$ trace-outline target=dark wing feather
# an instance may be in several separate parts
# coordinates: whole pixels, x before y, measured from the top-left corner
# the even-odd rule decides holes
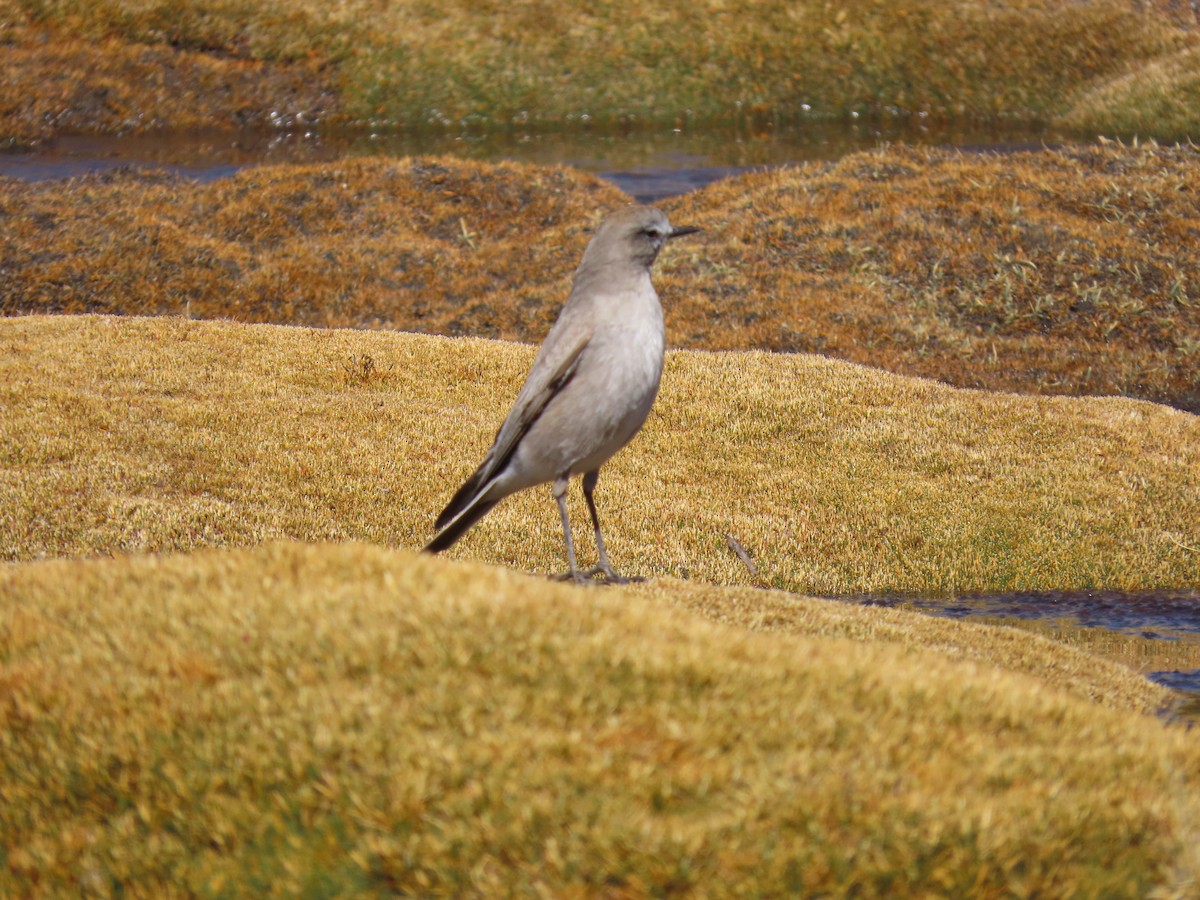
[[[511,417],[500,427],[494,442],[482,464],[456,493],[437,518],[435,524],[438,534],[425,549],[430,552],[437,552],[448,547],[472,525],[486,514],[501,498],[480,502],[487,487],[494,478],[505,469],[524,437],[543,413],[549,404],[572,380],[588,342],[584,340],[568,354],[542,386],[530,385],[533,393],[521,392],[529,397],[524,403],[518,398],[516,418]]]

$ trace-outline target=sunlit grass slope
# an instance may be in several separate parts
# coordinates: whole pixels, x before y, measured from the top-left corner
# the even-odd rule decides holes
[[[405,893],[492,896],[510,892],[616,896],[785,894],[995,896],[1185,896],[1196,887],[1200,746],[1191,736],[1132,710],[1139,702],[1119,672],[1059,646],[1053,653],[1109,698],[1103,707],[1028,674],[962,658],[956,649],[1009,633],[899,613],[824,611],[831,604],[809,601],[808,627],[764,636],[663,607],[661,593],[686,599],[696,588],[662,583],[643,589],[581,590],[503,570],[362,545],[266,544],[253,549],[84,561],[64,560],[0,566],[0,892],[8,895],[279,896]],[[938,650],[917,645],[935,625],[949,635]],[[864,637],[891,627],[909,630],[900,644]],[[846,640],[828,626],[839,618],[860,633]],[[1027,657],[1049,643],[1024,636]]]
[[[0,68],[0,138],[33,139],[73,127],[119,130],[210,121],[219,124],[358,119],[412,126],[525,127],[572,122],[679,122],[717,118],[761,121],[817,116],[928,114],[938,117],[1050,119],[1069,109],[1073,97],[1100,81],[1124,75],[1195,44],[1195,34],[1180,26],[1187,18],[1162,13],[1175,4],[1138,4],[1122,0],[973,2],[761,2],[757,0],[662,0],[648,8],[615,3],[450,1],[440,3],[294,0],[0,0],[0,35],[14,62]]]
[[[965,391],[810,355],[675,352],[668,357],[661,396],[643,433],[603,471],[598,494],[614,560],[633,575],[676,575],[709,583],[752,583],[808,593],[906,592],[939,593],[1025,589],[1146,588],[1195,585],[1200,527],[1200,418],[1153,404],[1120,399],[1047,398]],[[483,340],[190,321],[178,318],[28,317],[0,320],[0,548],[7,559],[252,545],[273,537],[310,541],[352,539],[415,548],[430,538],[434,515],[480,459],[531,362],[533,347]],[[530,571],[558,571],[562,565],[562,540],[555,507],[544,490],[507,499],[450,553]],[[758,569],[754,577],[730,549],[727,535],[748,549]],[[577,496],[577,521],[587,521]]]

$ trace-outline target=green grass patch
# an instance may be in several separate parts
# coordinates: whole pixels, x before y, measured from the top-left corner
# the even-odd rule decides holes
[[[560,127],[565,123],[679,123],[719,119],[758,122],[855,115],[927,114],[943,118],[1051,120],[1066,111],[1078,92],[1195,44],[1194,35],[1162,12],[1118,0],[1094,0],[1066,5],[1051,0],[950,4],[934,0],[900,5],[868,0],[848,4],[666,0],[639,12],[616,3],[499,3],[464,0],[384,4],[358,0],[333,5],[307,0],[192,0],[180,4],[153,0],[4,0],[0,16],[13,19],[12,41],[35,46],[39,30],[75,43],[79,53],[87,54],[85,41],[170,48],[237,64],[312,65],[307,77],[318,79],[335,95],[320,111],[327,119],[350,119],[422,127]],[[265,70],[262,96],[252,104],[291,117],[309,97],[288,96]],[[41,92],[36,77],[15,70],[7,77],[31,110]],[[11,110],[12,128],[35,128],[37,120],[18,103]],[[97,128],[113,128],[105,109],[83,110]],[[212,110],[221,119],[232,111]]]
[[[1154,60],[1131,72],[1103,81],[1082,95],[1062,119],[1065,125],[1082,131],[1103,133],[1128,138],[1152,138],[1181,141],[1200,136],[1200,49],[1192,47],[1169,56]]]

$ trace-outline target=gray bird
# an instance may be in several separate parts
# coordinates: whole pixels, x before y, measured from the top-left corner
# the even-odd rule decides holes
[[[561,577],[580,583],[599,575],[613,584],[626,582],[609,564],[593,496],[601,466],[637,434],[647,417],[659,387],[664,357],[663,312],[650,279],[650,268],[667,241],[700,230],[693,227],[672,227],[666,215],[656,207],[636,206],[619,210],[602,223],[588,245],[574,276],[571,294],[538,353],[525,382],[481,465],[457,492],[436,520],[437,534],[424,550],[434,554],[451,546],[503,498],[519,490],[549,482],[561,516],[570,571]],[[569,478],[579,474],[594,528],[599,561],[595,569],[579,572],[566,505]]]

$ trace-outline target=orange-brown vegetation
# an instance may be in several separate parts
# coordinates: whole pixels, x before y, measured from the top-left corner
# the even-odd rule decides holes
[[[598,210],[629,202],[621,192],[597,179],[567,170],[515,165],[485,165],[433,159],[378,159],[305,167],[263,167],[208,185],[154,173],[119,172],[60,183],[2,183],[0,211],[13,224],[3,241],[3,266],[10,274],[0,307],[7,314],[35,311],[176,314],[243,321],[349,327],[391,327],[408,330],[532,339],[548,330]]]
[[[27,16],[0,0],[0,146],[29,144],[65,132],[129,132],[168,127],[177,128],[260,126],[291,123],[298,114],[314,118],[331,116],[339,105],[325,69],[315,60],[264,60],[240,56],[225,47],[222,52],[174,44],[167,39],[151,42],[131,42],[109,34],[90,39],[64,26],[54,30],[32,24]]]
[[[759,174],[718,184],[671,206],[677,219],[698,219],[711,227],[700,258],[680,266],[674,277],[689,287],[685,298],[671,305],[676,340],[687,346],[813,351],[962,385],[1045,393],[1124,394],[1200,410],[1200,153],[1195,148],[1105,144],[1000,156],[897,148],[788,171]]]
[[[664,204],[675,220],[703,226],[705,236],[664,256],[658,276],[672,345],[683,348],[812,351],[965,386],[1047,393],[1120,394],[1200,409],[1200,152],[1192,148],[1108,144],[1001,156],[892,148],[787,170],[746,175]],[[175,314],[243,321],[395,329],[537,341],[544,336],[569,288],[569,276],[599,215],[629,199],[602,181],[567,169],[426,159],[368,159],[304,167],[259,168],[207,185],[155,173],[121,172],[58,183],[0,182],[0,214],[8,224],[0,241],[0,312]]]

